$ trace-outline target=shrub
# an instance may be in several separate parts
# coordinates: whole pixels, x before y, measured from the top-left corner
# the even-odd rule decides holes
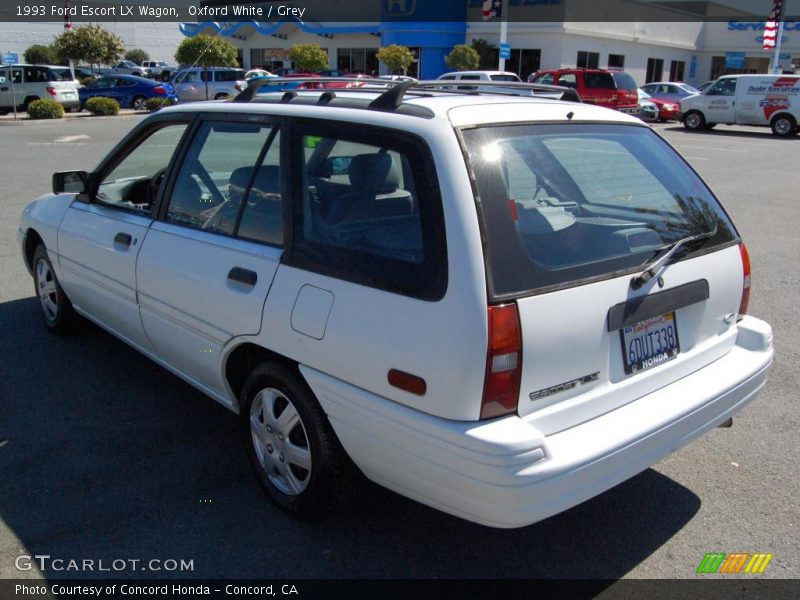
[[[145,107],[149,112],[153,112],[161,108],[166,106],[170,106],[175,104],[174,100],[162,97],[154,97],[148,98],[145,102]]]
[[[296,44],[290,51],[289,56],[298,72],[314,72],[329,68],[329,62],[328,53],[317,43]]]
[[[456,45],[452,50],[450,54],[445,57],[445,62],[451,69],[462,70],[472,70],[477,69],[480,63],[480,54],[473,48],[466,45]]]
[[[133,49],[129,50],[125,53],[124,58],[133,62],[141,66],[144,61],[150,61],[150,56],[147,52],[143,50],[138,48]]]
[[[405,73],[407,69],[414,61],[414,57],[410,50],[406,47],[394,44],[381,48],[376,55],[379,61],[384,63],[390,69],[392,73],[401,72]]]
[[[93,97],[86,101],[85,107],[93,116],[112,116],[117,115],[120,109],[119,103],[113,99],[105,97]]]
[[[28,106],[27,112],[30,119],[59,119],[64,117],[64,109],[62,105],[56,101],[51,99],[40,99],[31,102]]]

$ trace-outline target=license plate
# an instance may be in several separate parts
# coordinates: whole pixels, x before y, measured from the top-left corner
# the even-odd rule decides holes
[[[65,92],[63,93],[64,97],[73,97],[74,95],[74,93],[70,92]]]
[[[620,330],[624,366],[626,374],[634,374],[651,368],[675,358],[680,351],[676,319],[673,311],[627,326]]]

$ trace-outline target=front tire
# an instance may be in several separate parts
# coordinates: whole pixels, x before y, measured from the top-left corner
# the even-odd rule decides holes
[[[35,292],[39,300],[40,309],[45,324],[51,332],[60,334],[70,331],[74,323],[75,315],[72,305],[61,287],[47,253],[45,246],[41,244],[35,249],[32,260]]]
[[[266,363],[255,368],[245,382],[240,399],[241,431],[250,461],[271,501],[292,516],[303,519],[317,518],[333,510],[341,503],[352,487],[354,467],[341,446],[327,418],[310,388],[294,368],[279,363]]]
[[[699,131],[704,129],[706,125],[705,117],[698,111],[690,111],[684,116],[683,123],[685,128],[690,131]]]
[[[771,128],[774,135],[781,137],[788,137],[794,134],[797,130],[797,123],[791,115],[780,115],[771,121]]]

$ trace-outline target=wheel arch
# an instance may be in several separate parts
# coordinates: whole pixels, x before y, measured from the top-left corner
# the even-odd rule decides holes
[[[785,117],[789,119],[794,122],[796,127],[798,125],[798,121],[797,117],[790,112],[785,110],[783,111],[777,112],[770,117],[770,127],[775,123],[775,121],[782,117]]]
[[[25,232],[24,245],[24,252],[23,256],[25,264],[30,274],[33,275],[33,255],[37,246],[44,243],[42,236],[34,229],[30,228]]]
[[[239,408],[239,399],[245,382],[250,372],[259,364],[269,362],[275,362],[283,364],[299,372],[295,361],[257,344],[250,342],[241,342],[228,352],[224,361],[223,374],[234,400],[237,412]]]

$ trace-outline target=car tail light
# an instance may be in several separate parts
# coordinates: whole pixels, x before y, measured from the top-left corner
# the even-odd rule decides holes
[[[46,86],[46,91],[52,96],[56,96],[57,94],[56,89],[52,87],[48,86],[47,88]]]
[[[738,313],[740,318],[747,314],[749,302],[751,286],[751,265],[748,251],[745,244],[742,242],[739,246],[741,256],[743,271],[743,281],[742,294]]]
[[[484,387],[481,405],[480,418],[485,419],[512,413],[517,409],[522,367],[522,346],[520,322],[516,303],[488,307],[488,347]]]
[[[164,87],[159,85],[160,86],[156,86],[153,88],[153,92],[157,94],[165,94],[166,92],[165,88]]]

